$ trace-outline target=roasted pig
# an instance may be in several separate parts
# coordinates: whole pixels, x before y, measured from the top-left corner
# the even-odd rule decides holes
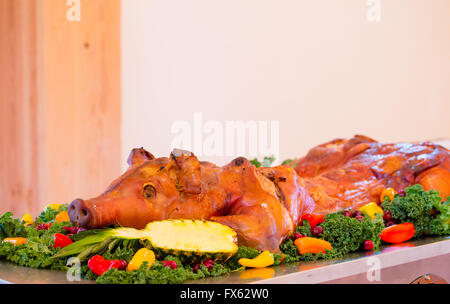
[[[283,166],[257,168],[242,156],[222,167],[206,162],[201,162],[192,153],[181,150],[174,150],[169,158],[157,158],[143,149],[133,149],[128,160],[129,169],[112,183],[104,193],[92,199],[76,199],[70,204],[68,212],[72,223],[87,228],[99,228],[115,224],[142,229],[149,221],[183,218],[206,219],[222,223],[236,230],[240,244],[263,250],[278,252],[280,243],[292,233],[305,213],[329,213],[348,208],[356,208],[371,201],[378,202],[382,190],[388,186],[400,191],[413,184],[420,183],[426,189],[437,189],[445,199],[450,193],[450,158],[448,149],[428,142],[410,143],[382,144],[364,136],[356,136],[349,140],[337,139],[311,149],[307,155]]]

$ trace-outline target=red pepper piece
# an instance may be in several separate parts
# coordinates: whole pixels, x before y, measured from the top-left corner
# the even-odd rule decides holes
[[[121,260],[106,260],[106,267],[107,269],[105,270],[108,270],[112,268],[121,269],[119,268],[123,267],[123,265]]]
[[[63,234],[59,233],[55,233],[54,236],[54,243],[53,248],[63,248],[73,243],[73,241],[67,236]]]
[[[117,269],[122,270],[126,268],[126,261],[122,260],[106,260],[100,255],[95,255],[88,260],[88,266],[91,271],[95,274],[99,276],[100,276],[105,272],[112,268],[116,268]]]
[[[388,243],[395,243],[393,244],[405,242],[410,239],[414,236],[415,232],[415,228],[413,224],[411,223],[403,223],[401,224],[393,225],[386,228],[382,230],[381,234],[379,235],[382,240]]]
[[[323,222],[325,219],[325,215],[313,214],[306,213],[308,214],[304,214],[301,218],[303,220],[307,220],[312,228]]]
[[[95,255],[89,259],[87,264],[88,264],[89,269],[95,274],[99,276],[101,276],[104,272],[108,270],[106,267],[106,261],[102,256],[98,255]]]

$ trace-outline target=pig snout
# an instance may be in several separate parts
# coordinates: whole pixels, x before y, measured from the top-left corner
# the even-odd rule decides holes
[[[86,227],[90,222],[92,216],[91,212],[88,208],[85,203],[82,199],[76,199],[69,205],[68,210],[69,218],[73,224],[82,227]]]

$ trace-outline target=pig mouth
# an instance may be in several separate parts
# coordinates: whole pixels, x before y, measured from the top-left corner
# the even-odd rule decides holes
[[[90,222],[92,217],[92,214],[88,207],[87,207],[85,202],[81,199],[76,199],[69,205],[68,210],[69,218],[74,225],[82,227],[86,227]]]

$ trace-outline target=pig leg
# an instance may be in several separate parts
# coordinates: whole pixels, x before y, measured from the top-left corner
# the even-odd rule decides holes
[[[244,244],[251,247],[261,249],[263,248],[259,248],[262,244],[260,243],[261,233],[262,227],[257,217],[250,215],[228,215],[226,216],[216,216],[209,219],[211,220],[223,224],[230,227],[237,232],[239,244]]]
[[[278,253],[280,253],[279,246],[284,238],[277,237],[265,237],[264,228],[266,224],[262,225],[265,220],[258,217],[259,216],[242,214],[238,215],[218,216],[210,218],[210,220],[223,224],[230,227],[235,230],[238,236],[238,244],[255,248],[259,250],[267,250]]]
[[[292,233],[294,229],[294,225],[289,213],[279,201],[266,196],[260,200],[252,197],[245,197],[235,204],[228,215],[211,217],[210,220],[218,222],[233,228],[237,232],[239,244],[263,250],[269,250],[275,252],[279,252],[279,247],[281,243],[288,235]]]

